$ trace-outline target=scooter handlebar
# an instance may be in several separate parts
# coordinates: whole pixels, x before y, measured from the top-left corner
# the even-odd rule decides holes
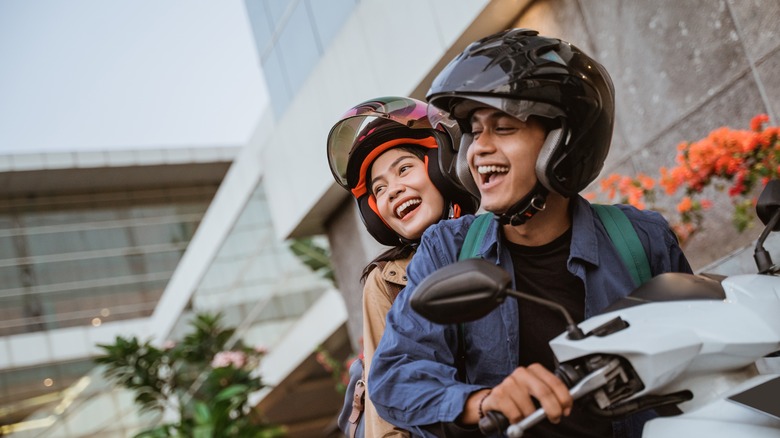
[[[496,432],[506,430],[510,424],[508,419],[500,411],[488,411],[483,418],[480,419],[478,424],[481,433],[486,436],[496,433]]]
[[[479,422],[479,428],[482,434],[486,436],[505,429],[509,438],[517,438],[521,437],[527,429],[537,424],[547,416],[545,412],[541,407],[533,413],[519,422],[510,425],[509,421],[501,412],[495,411],[489,411]],[[571,388],[570,393],[573,399],[576,400],[592,392],[606,384],[611,378],[612,372],[619,368],[619,362],[613,359],[604,366],[592,372],[584,377]]]

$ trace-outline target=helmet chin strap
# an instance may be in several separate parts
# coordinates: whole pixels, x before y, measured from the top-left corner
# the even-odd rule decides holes
[[[515,226],[524,224],[537,213],[545,209],[546,205],[546,198],[549,192],[547,188],[543,186],[541,182],[537,182],[530,192],[518,202],[509,208],[506,212],[496,215],[502,225],[510,225]]]

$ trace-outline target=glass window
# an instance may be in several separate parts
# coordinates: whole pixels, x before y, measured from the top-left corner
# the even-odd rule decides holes
[[[318,61],[321,54],[317,44],[310,19],[304,2],[299,2],[293,11],[288,21],[284,26],[279,38],[278,47],[281,52],[281,58],[292,90],[298,90],[302,85]]]
[[[286,77],[286,73],[283,69],[283,64],[280,60],[279,47],[274,47],[269,54],[268,58],[262,61],[263,72],[267,83],[267,87],[271,104],[275,114],[279,116],[284,113],[290,103],[292,94],[290,85]]]
[[[216,190],[216,185],[174,189],[10,199],[0,204],[0,223],[7,227],[0,230],[0,303],[4,324],[0,325],[0,335],[91,324],[94,317],[119,319],[149,316],[194,233]]]
[[[350,15],[356,4],[356,0],[330,0],[326,2],[315,0],[307,0],[318,36],[322,49],[327,48],[331,41],[342,27]]]
[[[267,13],[274,28],[278,28],[283,17],[286,11],[293,4],[298,2],[295,0],[263,0],[265,4],[266,8],[265,9]]]
[[[271,42],[272,32],[269,22],[269,18],[263,0],[246,0],[245,4],[247,15],[252,29],[256,47],[261,56]]]

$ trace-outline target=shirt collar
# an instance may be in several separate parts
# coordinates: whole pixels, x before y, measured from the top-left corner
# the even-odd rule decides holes
[[[572,236],[570,254],[570,259],[577,258],[598,267],[598,236],[594,221],[593,212],[588,201],[576,194],[571,200],[572,220]],[[500,260],[501,249],[500,240],[500,225],[495,215],[487,231],[479,252],[482,258]]]
[[[571,200],[572,220],[572,238],[570,254],[570,258],[577,258],[598,267],[598,231],[596,230],[593,212],[588,201],[576,194]]]

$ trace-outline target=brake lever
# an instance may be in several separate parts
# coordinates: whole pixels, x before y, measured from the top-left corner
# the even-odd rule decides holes
[[[575,385],[570,389],[570,393],[573,399],[576,400],[604,386],[614,378],[615,372],[620,366],[620,362],[616,359],[612,359],[607,364],[585,376]],[[519,422],[512,424],[507,428],[506,433],[509,438],[518,438],[522,437],[526,430],[532,427],[547,417],[545,412],[541,407],[533,413]]]

